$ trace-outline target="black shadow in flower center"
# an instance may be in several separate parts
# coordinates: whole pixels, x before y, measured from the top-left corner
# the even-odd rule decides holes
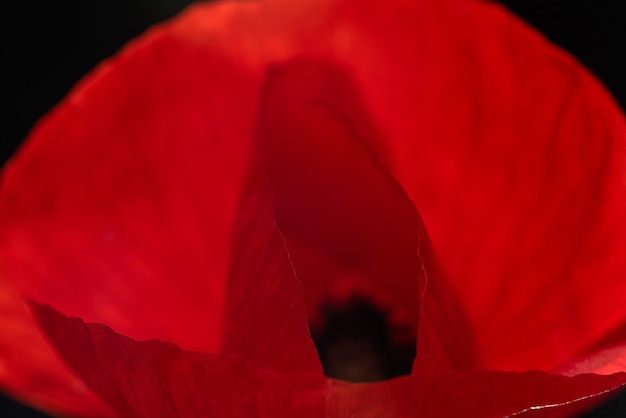
[[[416,351],[416,337],[408,324],[392,324],[388,313],[376,307],[365,298],[354,296],[346,301],[340,302],[326,302],[320,308],[318,324],[311,324],[311,333],[317,348],[325,373],[329,377],[352,382],[374,382],[410,374]]]

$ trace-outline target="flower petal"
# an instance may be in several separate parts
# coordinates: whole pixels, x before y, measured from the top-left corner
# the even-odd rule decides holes
[[[293,416],[313,418],[323,416],[324,377],[319,373],[309,374],[283,375],[270,370],[257,368],[239,356],[202,354],[185,351],[170,343],[155,341],[138,342],[128,337],[117,334],[103,324],[86,324],[78,318],[68,318],[49,307],[32,303],[32,308],[44,331],[61,356],[84,381],[109,404],[117,416],[124,417],[264,417]]]
[[[495,4],[475,1],[435,1],[409,2],[397,0],[382,5],[373,1],[343,1],[327,12],[333,22],[320,38],[326,52],[350,70],[374,121],[389,148],[387,165],[421,213],[441,266],[465,306],[484,367],[514,370],[538,368],[551,369],[595,345],[601,338],[626,320],[622,297],[625,289],[626,259],[623,255],[626,226],[625,172],[626,168],[626,129],[623,116],[605,90],[578,63]]]
[[[388,1],[384,5],[372,0],[293,2],[278,1],[200,9],[186,17],[185,24],[228,41],[232,51],[256,69],[303,52],[320,55],[347,69],[387,149],[385,153],[375,149],[418,209],[430,234],[440,265],[465,306],[483,365],[490,368],[522,370],[532,368],[552,369],[594,346],[602,337],[626,321],[622,300],[626,263],[622,250],[626,236],[624,170],[626,166],[626,129],[622,114],[604,89],[579,64],[499,6],[489,3],[467,0]],[[255,38],[250,31],[264,35]]]
[[[4,282],[0,298],[0,341],[0,389],[3,393],[55,416],[104,418],[113,417],[112,412],[72,371],[61,359],[42,334],[29,309],[17,292]]]
[[[379,292],[390,298],[417,323],[420,311],[420,301],[426,280],[419,252],[421,223],[414,208],[398,184],[388,175],[369,146],[378,139],[350,83],[350,79],[324,61],[304,59],[292,61],[269,72],[265,87],[259,131],[263,145],[267,148],[267,163],[275,199],[277,223],[286,240],[294,266],[305,287],[309,306],[314,308],[320,305],[324,297],[329,297],[337,284],[346,278],[366,281]]]
[[[456,26],[443,37],[431,32],[430,39],[437,39],[438,55],[416,64],[391,59],[395,66],[388,69],[385,97],[371,98],[378,109],[392,101],[401,109],[380,123],[396,132],[387,131],[397,165],[398,176],[422,214],[441,265],[466,306],[484,366],[492,368],[509,369],[551,368],[587,349],[624,320],[623,297],[626,269],[623,251],[626,234],[625,210],[626,132],[623,118],[614,102],[591,76],[578,64],[502,10],[483,3],[466,2],[448,10],[444,18]],[[394,82],[410,77],[430,80],[427,92]],[[398,68],[407,73],[406,77],[398,77]],[[395,34],[405,40],[408,33]]]
[[[492,372],[451,372],[422,376],[404,377],[374,384],[352,384],[326,379],[317,374],[282,374],[252,366],[238,356],[199,354],[182,350],[171,344],[156,341],[138,342],[115,333],[108,327],[98,324],[86,324],[78,318],[69,318],[46,306],[33,304],[32,308],[44,331],[64,359],[121,417],[165,417],[174,416],[197,417],[221,416],[238,417],[275,417],[279,416],[318,417],[342,417],[351,416],[385,418],[424,416],[441,416],[496,417],[530,414],[534,416],[569,416],[580,413],[607,399],[626,384],[626,373],[621,373],[609,376],[581,375],[573,378],[541,372],[514,373]]]
[[[329,387],[328,416],[384,417],[413,417],[417,416],[436,417],[458,416],[469,417],[501,417],[505,416],[560,417],[578,416],[616,395],[626,384],[626,373],[619,373],[611,376],[583,375],[569,377],[541,372],[514,373],[485,371],[440,373],[423,380],[416,377],[399,378],[373,385],[353,385],[337,382]]]
[[[626,344],[621,344],[623,345],[606,347],[582,356],[571,362],[557,369],[558,372],[568,376],[573,376],[584,373],[592,373],[604,375],[620,372],[626,370]]]
[[[260,82],[251,77],[245,68],[225,55],[183,40],[186,30],[166,28],[154,32],[93,73],[35,129],[26,145],[4,171],[0,204],[0,276],[2,291],[50,303],[68,312],[117,327],[122,333],[139,338],[158,338],[200,351],[241,353],[260,364],[282,370],[322,370],[308,330],[302,288],[293,274],[282,239],[274,225],[271,194],[267,181],[263,182],[254,137]],[[28,339],[15,340],[15,333],[6,333],[4,343],[25,356],[35,349],[47,353],[40,337],[35,348]],[[1,309],[25,311],[25,306],[12,298]],[[57,369],[31,363],[30,368],[41,366],[42,372],[55,381]],[[2,375],[2,384],[12,386],[18,371]],[[22,326],[32,328],[32,321],[20,315]],[[238,327],[225,326],[235,320]]]
[[[419,331],[419,359],[429,363],[428,369],[443,366],[465,368],[475,365],[473,348],[464,318],[452,289],[448,287],[435,262],[427,235],[419,215],[399,184],[392,178],[383,164],[382,143],[348,73],[329,62],[318,58],[307,57],[288,61],[273,68],[268,75],[264,90],[259,130],[262,144],[267,147],[267,163],[275,198],[277,223],[285,237],[291,258],[299,278],[303,281],[308,305],[313,317],[317,314],[316,309],[329,299],[347,297],[360,293],[389,310],[391,314],[403,316],[416,328],[419,321],[423,321],[427,328]],[[414,371],[426,367],[416,362]],[[421,306],[425,290],[427,303]]]
[[[12,169],[6,170],[0,214],[2,221],[0,276],[35,297],[92,320],[104,320],[131,336],[167,338],[188,348],[219,350],[225,334],[214,325],[224,323],[227,310],[223,297],[232,260],[230,236],[240,207],[239,192],[248,185],[247,158],[240,155],[242,140],[251,136],[266,65],[304,51],[319,53],[348,68],[379,131],[391,149],[384,165],[398,178],[422,214],[443,267],[468,310],[484,365],[500,369],[551,368],[589,347],[626,318],[620,298],[625,266],[619,250],[626,233],[623,217],[624,122],[615,105],[579,66],[496,6],[470,1],[377,2],[373,1],[289,2],[270,2],[198,6],[166,30],[153,33],[146,42],[150,48],[137,48],[97,74],[35,132],[32,142]],[[203,132],[195,143],[217,139],[215,165],[203,164],[192,143],[154,142],[153,138],[186,138]],[[167,203],[161,214],[154,210],[150,196],[155,189],[150,174],[167,172]],[[138,147],[124,149],[126,143],[149,145],[155,159],[149,165],[135,159]],[[109,203],[112,195],[134,197],[121,217]],[[87,184],[96,185],[89,201],[56,201],[54,195],[81,196]],[[212,225],[203,209],[212,214],[216,200],[230,217]],[[84,105],[86,100],[117,111],[100,120],[97,109]],[[227,182],[203,183],[203,178],[221,179],[219,167],[230,170]],[[101,141],[117,127],[124,127],[126,135]],[[81,136],[88,135],[97,147],[81,148]],[[184,213],[174,229],[162,221]],[[80,260],[62,260],[81,245]],[[95,231],[83,213],[96,217],[101,230]],[[79,177],[72,167],[80,160],[86,169]],[[179,280],[174,291],[167,286],[174,274]],[[143,127],[142,116],[159,123]],[[42,170],[53,155],[54,170]],[[211,199],[190,201],[195,192]],[[220,111],[237,117],[217,120]],[[62,214],[52,223],[45,215]],[[115,249],[121,241],[127,244],[122,252]],[[114,225],[101,223],[115,216]],[[87,278],[68,282],[69,276]],[[164,168],[153,163],[168,160]],[[218,141],[227,137],[241,141]]]

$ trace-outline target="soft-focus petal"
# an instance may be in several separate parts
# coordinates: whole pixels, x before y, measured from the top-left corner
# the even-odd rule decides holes
[[[96,418],[113,417],[112,412],[73,372],[61,359],[42,334],[28,307],[23,301],[20,294],[8,285],[4,284],[0,293],[0,373],[0,390],[3,394],[12,396],[32,406],[57,416]]]
[[[584,373],[594,373],[604,375],[620,372],[626,370],[626,343],[618,346],[609,346],[584,355],[555,370],[565,375],[572,376]]]
[[[227,116],[229,107],[245,107],[244,97],[227,103],[217,89],[220,84],[232,85],[225,73],[228,62],[163,36],[148,40],[148,45],[126,53],[84,81],[71,96],[35,129],[26,146],[5,169],[1,202],[3,279],[13,281],[32,297],[48,301],[70,312],[113,324],[125,333],[139,337],[159,337],[199,349],[215,350],[221,345],[226,279],[232,252],[231,234],[248,169],[245,120],[230,129],[229,140],[219,134],[220,124],[235,125],[234,121],[207,117],[219,107]],[[197,94],[214,81],[213,95]],[[206,74],[186,71],[192,67],[205,68]]]
[[[254,145],[260,83],[230,57],[191,42],[183,42],[186,31],[163,28],[152,33],[82,82],[67,100],[41,122],[17,157],[5,168],[0,203],[0,286],[12,296],[1,309],[19,311],[23,332],[36,335],[22,301],[23,295],[52,304],[70,313],[115,326],[119,331],[137,338],[158,338],[200,351],[242,353],[254,362],[281,370],[322,370],[307,329],[303,292],[292,271],[284,245],[273,221],[272,196]],[[27,366],[31,351],[46,353],[42,340],[15,339],[15,333],[7,332],[2,343]],[[2,384],[10,391],[28,392],[17,379],[17,365],[2,357]],[[31,362],[32,379],[58,379],[57,368]],[[38,390],[32,381],[28,396],[36,399]]]
[[[483,365],[500,369],[552,368],[595,344],[602,336],[624,321],[623,296],[625,289],[626,258],[622,255],[626,237],[625,199],[626,135],[622,114],[603,88],[576,62],[500,8],[486,2],[425,1],[416,6],[397,1],[384,8],[369,2],[358,2],[358,18],[348,32],[354,43],[341,54],[352,59],[367,103],[391,149],[391,168],[417,207],[429,231],[438,260],[467,309]]]

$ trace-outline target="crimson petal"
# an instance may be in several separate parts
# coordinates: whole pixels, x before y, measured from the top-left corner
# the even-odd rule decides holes
[[[119,142],[205,129],[232,137],[252,137],[263,74],[267,64],[305,50],[322,54],[350,70],[376,125],[389,146],[387,165],[423,215],[442,266],[464,302],[485,366],[503,369],[551,368],[567,361],[574,354],[591,347],[626,318],[621,299],[625,266],[621,252],[625,235],[624,206],[625,129],[623,118],[612,100],[580,66],[501,9],[488,3],[465,0],[391,1],[382,6],[376,1],[289,2],[268,2],[198,6],[166,30],[150,34],[144,48],[129,52],[112,67],[103,69],[37,130],[20,163],[8,170],[3,183],[1,284],[23,278],[7,285],[15,298],[24,288],[72,313],[82,313],[89,319],[106,320],[127,334],[164,337],[190,348],[219,349],[222,333],[197,318],[212,318],[228,310],[217,295],[210,310],[200,303],[185,314],[155,308],[160,300],[191,300],[209,285],[195,279],[198,270],[186,270],[189,253],[174,251],[180,262],[168,265],[171,255],[158,259],[189,282],[172,293],[150,280],[154,265],[138,262],[135,256],[149,249],[151,261],[162,254],[152,234],[139,230],[133,220],[122,220],[138,241],[119,255],[141,285],[135,288],[155,298],[153,306],[135,306],[126,292],[134,282],[115,280],[114,289],[108,289],[109,277],[120,277],[121,267],[102,262],[101,255],[112,254],[107,243],[120,237],[100,232],[101,246],[87,247],[92,260],[50,269],[52,279],[65,284],[68,276],[107,275],[107,280],[86,280],[83,290],[103,297],[82,301],[55,285],[40,288],[27,277],[40,277],[81,240],[86,224],[78,215],[88,209],[108,214],[110,195],[93,196],[89,207],[55,205],[55,193],[80,193],[80,182],[69,168],[81,157],[95,164],[89,172],[97,178],[102,167],[118,178],[104,191],[152,190],[143,173],[162,170],[151,165],[135,166],[132,152],[120,154],[123,170],[135,173],[132,177],[118,176],[108,161],[114,141],[81,155],[74,140],[85,132],[97,140],[116,125],[132,129]],[[168,243],[184,241],[197,250],[205,245],[228,251],[233,217],[223,231],[218,225],[210,239],[194,230],[202,216],[190,217],[176,226]],[[225,165],[241,169],[225,190],[214,190],[233,216],[241,212],[236,194],[248,185],[247,163]],[[82,100],[87,96],[110,107],[122,96],[129,99],[109,120],[94,119]],[[197,207],[177,194],[176,176],[168,177],[169,202],[165,212],[193,214]],[[133,217],[160,227],[161,218],[151,215],[150,199],[137,199]],[[225,257],[214,266],[225,288],[233,257]],[[202,168],[191,170],[190,190],[202,189],[206,171]],[[206,114],[228,108],[242,117],[218,121]],[[47,233],[48,244],[33,239],[37,218]],[[133,118],[160,107],[147,125],[132,122]],[[39,170],[52,155],[56,165],[50,176],[42,176]],[[50,226],[44,215],[57,207],[65,214]],[[66,155],[59,155],[44,132],[54,132]],[[182,110],[160,103],[180,100],[193,106]],[[109,75],[131,65],[139,66],[118,79]],[[169,161],[171,148],[163,146],[153,150]],[[27,184],[41,184],[32,197],[25,193]],[[190,167],[175,167],[184,171],[197,166],[199,157],[193,153]],[[33,333],[32,319],[20,317]],[[65,289],[82,288],[72,281]],[[166,122],[179,118],[181,127]]]
[[[5,394],[53,415],[75,417],[108,418],[113,416],[112,412],[75,374],[70,368],[59,359],[58,355],[42,333],[30,310],[18,293],[4,283],[0,295],[0,333],[3,337],[0,341],[0,390]]]
[[[615,346],[608,346],[586,354],[572,361],[557,369],[557,371],[565,375],[572,376],[585,373],[592,373],[606,375],[621,372],[626,370],[626,344]]]
[[[578,354],[595,346],[603,337],[626,321],[623,299],[626,283],[626,259],[623,254],[626,238],[626,206],[624,179],[626,172],[626,129],[623,116],[606,91],[583,67],[503,9],[488,2],[462,1],[425,1],[412,8],[395,1],[388,9],[359,2],[361,20],[353,34],[378,60],[358,61],[356,46],[348,54],[356,61],[364,95],[390,148],[393,172],[419,209],[443,269],[465,306],[483,366],[502,370],[549,369],[563,364]],[[383,22],[391,20],[409,23],[392,25],[383,33]],[[407,39],[420,41],[407,44]]]
[[[448,366],[460,368],[475,366],[473,347],[463,313],[458,307],[458,301],[436,265],[426,231],[417,211],[385,166],[383,145],[348,72],[320,58],[302,57],[271,68],[267,77],[262,101],[259,133],[262,145],[266,148],[268,169],[275,198],[277,224],[285,236],[289,252],[298,276],[303,282],[311,316],[315,317],[317,308],[329,299],[361,295],[417,328],[420,322],[418,359],[428,362],[428,366],[417,362],[414,369]]]
[[[308,304],[314,308],[320,305],[323,298],[330,296],[334,286],[343,279],[366,282],[376,289],[371,293],[385,294],[417,324],[421,308],[420,300],[427,282],[419,252],[421,224],[414,208],[399,185],[390,177],[370,147],[379,140],[347,76],[323,61],[302,59],[292,61],[269,71],[264,91],[259,130],[262,143],[267,150],[267,163],[275,199],[277,224],[284,235],[296,270],[305,287]]]
[[[537,371],[523,373],[479,371],[475,372],[449,372],[436,374],[425,379],[414,377],[397,379],[374,385],[350,385],[339,381],[330,387],[329,416],[388,417],[413,417],[417,416],[434,417],[463,416],[468,418],[525,416],[536,417],[564,417],[577,416],[616,395],[626,386],[626,373],[619,373],[611,376],[583,375],[569,377]]]
[[[100,324],[86,324],[80,319],[67,317],[44,305],[32,303],[31,306],[42,328],[62,357],[85,382],[104,400],[108,403],[117,416],[127,418],[156,417],[277,417],[284,412],[284,416],[321,417],[324,377],[318,373],[291,375],[282,375],[271,370],[257,368],[240,356],[202,354],[185,351],[172,344],[154,340],[142,342],[115,333],[107,326]]]
[[[626,384],[626,372],[610,376],[582,375],[573,378],[541,372],[512,373],[496,372],[447,372],[423,376],[404,377],[374,384],[353,384],[325,379],[318,374],[284,374],[257,368],[238,356],[199,354],[182,350],[171,344],[156,341],[138,342],[115,333],[103,324],[87,324],[76,318],[69,318],[44,305],[32,304],[32,308],[44,331],[65,361],[122,417],[165,417],[174,416],[197,417],[221,416],[238,417],[342,417],[351,416],[385,418],[424,416],[458,416],[477,417],[526,416],[558,417],[581,413],[613,395]]]
[[[623,176],[626,165],[626,128],[622,113],[601,85],[576,61],[498,5],[489,2],[461,0],[388,1],[384,5],[372,0],[297,2],[279,1],[200,8],[180,21],[191,29],[223,39],[254,68],[304,52],[320,55],[349,70],[384,144],[386,165],[420,211],[441,266],[465,307],[483,366],[500,369],[557,368],[576,355],[595,346],[608,333],[626,322],[622,301],[626,263],[622,253],[626,230]],[[264,34],[258,39],[240,27]]]
[[[3,344],[12,358],[20,358],[20,366],[3,358],[8,370],[0,376],[4,387],[35,399],[40,394],[35,382],[43,378],[72,387],[76,379],[62,370],[38,333],[22,301],[23,295],[52,304],[69,313],[113,325],[123,333],[138,338],[160,338],[201,352],[238,352],[261,364],[281,370],[321,370],[313,343],[308,334],[303,291],[293,273],[282,240],[274,224],[271,194],[267,183],[258,179],[261,168],[253,139],[258,102],[257,82],[228,56],[212,53],[192,42],[183,42],[180,32],[160,30],[142,40],[90,75],[69,97],[37,126],[25,146],[4,170],[0,208],[0,281],[5,299],[0,300],[9,315],[5,316]],[[33,350],[52,358],[35,371],[30,355]],[[16,340],[12,316],[18,317],[20,331],[33,337]],[[16,372],[29,367],[33,376]],[[235,320],[238,327],[225,326]]]

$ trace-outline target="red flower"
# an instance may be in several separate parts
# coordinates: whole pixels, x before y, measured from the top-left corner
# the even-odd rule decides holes
[[[467,0],[319,1],[275,1],[198,5],[173,21],[149,33],[91,75],[33,131],[30,140],[4,172],[0,209],[0,388],[58,415],[143,417],[196,416],[363,416],[386,417],[443,416],[563,415],[580,412],[626,384],[624,369],[624,278],[626,139],[624,120],[611,98],[580,65],[495,5]],[[412,375],[370,384],[354,384],[326,378],[308,329],[306,314],[346,291],[366,295],[420,330]]]

